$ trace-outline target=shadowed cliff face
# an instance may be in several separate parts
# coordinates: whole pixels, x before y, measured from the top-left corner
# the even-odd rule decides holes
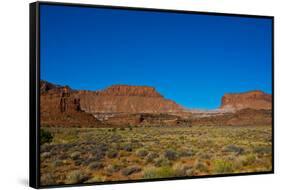
[[[267,109],[267,110],[272,108],[272,96],[261,91],[248,91],[250,92],[241,93],[237,93],[227,94],[222,97],[221,107],[219,108],[224,109],[231,109],[238,110],[247,108],[256,109]]]
[[[73,90],[66,86],[60,86],[52,85],[51,88],[45,88],[48,84],[41,83],[40,107],[40,118],[41,126],[50,126],[73,127],[100,127],[104,126],[100,121],[90,114],[83,111],[80,106],[80,99]]]

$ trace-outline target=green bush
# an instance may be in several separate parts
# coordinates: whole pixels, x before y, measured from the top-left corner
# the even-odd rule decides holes
[[[160,178],[175,177],[176,175],[174,171],[171,167],[163,167],[159,168],[151,168],[144,170],[143,178],[147,179]]]
[[[42,145],[46,143],[51,143],[53,138],[52,134],[48,131],[41,129],[40,130],[40,145]]]
[[[214,163],[214,172],[219,174],[230,173],[234,171],[233,164],[230,162],[222,160],[216,160]]]

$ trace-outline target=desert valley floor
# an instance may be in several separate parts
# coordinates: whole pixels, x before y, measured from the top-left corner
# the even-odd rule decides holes
[[[232,126],[218,127],[194,127],[189,128],[181,127],[166,127],[114,128],[45,128],[43,129],[52,133],[54,137],[52,144],[45,144],[41,146],[41,181],[42,185],[86,183],[121,180],[162,178],[222,174],[267,171],[271,170],[272,151],[271,136],[271,126],[247,127]]]

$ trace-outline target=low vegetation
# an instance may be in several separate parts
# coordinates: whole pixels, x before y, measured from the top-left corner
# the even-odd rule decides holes
[[[43,127],[41,130],[41,185],[48,185],[101,182],[108,181],[139,179],[148,179],[191,176],[197,176],[221,174],[254,172],[265,171],[270,171],[272,168],[271,157],[272,159],[271,126],[247,127],[232,126],[222,127],[203,127],[195,126],[191,128],[181,127],[147,127],[117,128],[75,128]]]

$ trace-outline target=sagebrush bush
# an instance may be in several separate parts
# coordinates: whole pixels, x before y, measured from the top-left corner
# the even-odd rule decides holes
[[[164,152],[164,157],[168,159],[169,160],[176,160],[177,158],[177,152],[171,149],[167,150]]]
[[[44,174],[40,176],[40,184],[43,185],[51,185],[56,184],[55,179],[52,175],[53,174],[48,173],[46,174]]]
[[[60,160],[54,160],[52,163],[53,167],[58,167],[63,165],[63,162]]]
[[[146,159],[147,162],[153,162],[155,158],[158,158],[160,156],[158,154],[154,152],[151,152],[147,154]]]
[[[157,158],[155,161],[154,165],[158,167],[166,167],[171,165],[170,159],[169,161],[167,158],[159,157],[161,158]]]
[[[208,168],[206,164],[201,160],[196,160],[194,164],[194,168],[199,171],[202,172],[207,172],[208,170]]]
[[[272,147],[268,146],[262,146],[260,147],[254,147],[253,151],[254,153],[263,154],[271,154],[272,150]]]
[[[137,166],[131,166],[126,168],[122,170],[121,171],[122,175],[127,176],[132,175],[130,174],[136,173],[141,171],[141,168]]]
[[[185,165],[181,163],[176,163],[173,167],[174,173],[176,177],[180,177],[187,176],[187,171],[193,168],[192,167],[192,166]]]
[[[86,175],[79,170],[74,170],[76,171],[72,171],[67,174],[65,182],[66,184],[70,184],[81,183],[88,179],[87,175]]]
[[[77,160],[80,156],[81,153],[77,151],[76,151],[72,153],[71,152],[70,156],[73,160]]]
[[[136,155],[140,157],[145,157],[148,153],[148,151],[147,150],[142,148],[143,149],[140,149],[136,151]]]
[[[256,160],[256,158],[257,160],[256,155],[252,154],[247,154],[249,155],[244,156],[241,162],[242,162],[242,165],[245,166],[253,164]]]
[[[50,158],[51,157],[51,153],[49,152],[43,152],[45,153],[41,153],[41,158],[45,159],[46,158]]]
[[[131,152],[133,149],[131,144],[124,144],[122,147],[122,149],[126,151]]]
[[[179,156],[186,157],[190,157],[195,155],[197,153],[192,149],[184,149],[179,152]]]
[[[117,172],[121,169],[120,165],[116,164],[112,164],[108,165],[105,169],[105,171],[109,174],[111,174]]]
[[[53,138],[52,134],[48,131],[41,129],[40,130],[40,145],[42,145],[46,143],[50,143],[52,142]]]
[[[118,156],[118,152],[115,150],[109,150],[107,153],[107,157],[110,158],[116,158]]]
[[[224,147],[223,151],[226,152],[233,152],[237,154],[242,154],[244,152],[244,148],[231,144],[229,145],[228,145],[225,147]]]
[[[93,162],[89,164],[88,169],[92,170],[99,169],[103,168],[104,167],[103,163],[99,162]]]

